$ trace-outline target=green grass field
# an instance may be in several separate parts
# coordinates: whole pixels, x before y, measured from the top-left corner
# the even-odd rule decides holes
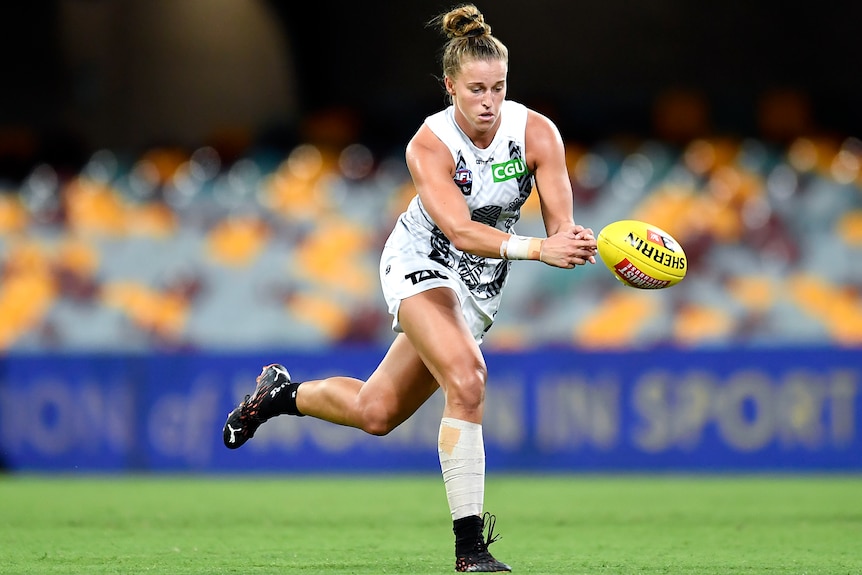
[[[67,477],[0,476],[0,573],[5,574],[288,574],[404,574],[453,572],[453,538],[441,479],[434,476],[332,477],[269,476],[260,478],[136,477]],[[657,574],[726,575],[731,574],[862,575],[862,477],[795,477],[490,476],[486,491],[486,508],[497,515],[497,531],[503,536],[490,550],[520,574]]]

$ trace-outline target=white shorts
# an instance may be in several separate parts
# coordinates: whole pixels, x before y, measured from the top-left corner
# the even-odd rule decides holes
[[[487,299],[477,299],[469,290],[457,273],[443,265],[417,253],[406,253],[390,247],[385,247],[382,253],[380,263],[380,276],[383,294],[390,313],[393,317],[392,329],[398,333],[403,332],[398,319],[399,308],[402,300],[432,288],[447,287],[453,290],[459,299],[463,315],[474,338],[478,343],[482,342],[484,335],[491,326],[500,304],[501,294]]]

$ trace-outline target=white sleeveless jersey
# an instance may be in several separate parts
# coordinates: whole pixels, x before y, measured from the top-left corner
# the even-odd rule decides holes
[[[425,123],[438,138],[450,149],[455,165],[454,179],[468,206],[473,220],[513,234],[513,227],[520,217],[520,209],[531,193],[535,181],[526,166],[525,151],[525,134],[528,109],[523,105],[512,101],[503,101],[500,114],[500,125],[491,145],[484,149],[477,148],[455,123],[453,106],[426,118]],[[463,252],[455,248],[433,221],[417,195],[399,219],[386,244],[389,249],[430,260],[447,268],[448,275],[460,278],[470,295],[477,300],[485,300],[499,295],[508,277],[510,262],[499,258],[486,258]]]

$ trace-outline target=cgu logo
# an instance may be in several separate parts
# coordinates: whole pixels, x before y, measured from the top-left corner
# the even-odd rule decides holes
[[[504,163],[492,165],[492,171],[494,182],[501,182],[527,174],[528,172],[524,162],[521,158],[515,158]]]

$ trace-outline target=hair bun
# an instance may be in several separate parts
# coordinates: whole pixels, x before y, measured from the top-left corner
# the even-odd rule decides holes
[[[451,38],[466,37],[474,37],[486,35],[490,35],[492,29],[485,23],[483,14],[472,4],[467,4],[458,7],[447,13],[442,19],[442,24],[443,30],[447,37]]]

